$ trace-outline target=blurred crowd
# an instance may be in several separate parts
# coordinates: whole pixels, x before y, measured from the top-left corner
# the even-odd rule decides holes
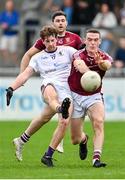
[[[71,31],[75,31],[73,27],[79,26],[78,27],[75,33],[81,34],[81,29],[85,29],[89,27],[94,27],[100,30],[103,40],[100,48],[104,50],[114,57],[114,66],[116,70],[118,76],[122,76],[123,71],[122,70],[125,66],[125,35],[124,31],[125,23],[125,1],[123,0],[77,0],[30,0],[0,0],[0,66],[5,67],[19,67],[20,61],[23,54],[32,46],[35,41],[39,36],[39,31],[43,25],[51,23],[51,15],[54,11],[59,10],[63,10],[67,15],[68,24]]]

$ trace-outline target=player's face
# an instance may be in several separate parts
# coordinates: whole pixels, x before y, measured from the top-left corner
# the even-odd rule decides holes
[[[65,16],[61,15],[63,16],[56,16],[53,22],[54,25],[58,31],[59,34],[62,34],[66,31],[67,23]]]
[[[45,46],[47,51],[50,52],[56,50],[56,46],[57,40],[55,36],[48,36],[50,37],[46,37],[43,42]]]
[[[85,42],[87,51],[94,53],[98,51],[99,46],[101,42],[100,35],[97,33],[87,33]]]

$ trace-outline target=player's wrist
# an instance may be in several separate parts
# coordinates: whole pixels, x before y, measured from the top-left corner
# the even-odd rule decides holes
[[[14,91],[15,90],[11,87],[8,87],[9,92],[10,91]]]

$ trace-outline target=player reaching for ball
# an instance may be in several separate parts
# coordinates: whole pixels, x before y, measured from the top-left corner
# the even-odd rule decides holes
[[[106,70],[111,69],[112,59],[106,52],[99,50],[99,46],[101,42],[101,37],[100,32],[94,29],[89,29],[86,33],[85,38],[85,42],[86,46],[84,49],[77,51],[74,55],[74,60],[72,64],[71,74],[70,75],[68,80],[70,88],[72,92],[72,96],[74,103],[74,109],[72,117],[71,126],[71,132],[72,140],[73,144],[79,144],[82,140],[82,136],[83,118],[84,120],[86,114],[88,115],[92,123],[93,131],[94,131],[93,146],[94,150],[93,151],[93,161],[92,163],[93,167],[97,167],[97,168],[106,166],[106,164],[100,161],[102,150],[104,138],[104,122],[105,114],[104,109],[103,96],[101,92],[102,82],[100,86],[96,91],[92,92],[85,92],[80,83],[81,78],[84,73],[90,70],[98,72],[102,80],[105,74]],[[81,144],[80,149],[80,157],[82,161],[83,159],[82,152],[82,148],[86,142],[84,141],[85,142]]]

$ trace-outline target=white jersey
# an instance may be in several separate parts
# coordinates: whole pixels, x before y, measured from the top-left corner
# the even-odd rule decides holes
[[[59,83],[66,82],[67,82],[68,77],[70,73],[71,68],[72,58],[73,55],[77,50],[72,47],[66,46],[58,46],[56,51],[52,52],[47,52],[44,50],[38,53],[32,57],[30,62],[29,65],[30,66],[34,69],[35,72],[39,72],[41,77],[44,83],[45,82],[51,82],[55,81]]]

